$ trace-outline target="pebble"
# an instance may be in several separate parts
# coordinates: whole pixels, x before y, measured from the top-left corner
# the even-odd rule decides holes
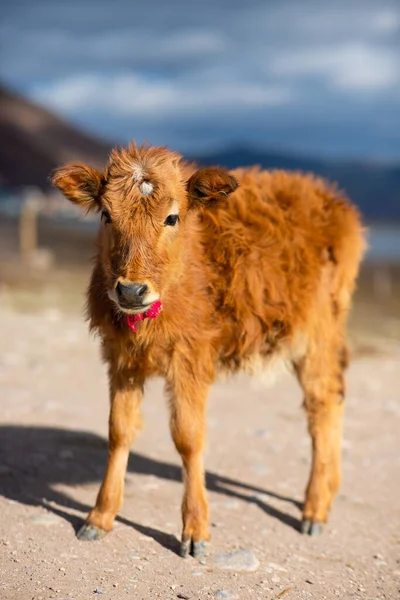
[[[48,514],[44,513],[42,514],[37,515],[33,515],[29,518],[33,523],[46,526],[49,526],[60,523],[60,518],[52,514]]]
[[[253,551],[249,549],[237,549],[218,554],[213,555],[212,559],[213,565],[223,570],[246,571],[253,571],[257,570],[260,564]]]
[[[271,432],[265,429],[259,429],[254,432],[254,435],[257,437],[265,439],[269,438],[271,436]]]
[[[240,507],[240,503],[238,500],[234,499],[231,499],[224,501],[223,504],[224,507],[230,509],[237,509]]]
[[[268,571],[272,570],[274,571],[278,571],[287,573],[288,572],[287,569],[277,563],[271,562],[267,564],[269,568],[265,569]]]
[[[104,594],[104,590],[103,592],[101,589],[96,588],[94,591],[95,594]]]
[[[219,600],[238,600],[239,596],[232,590],[225,590],[219,589],[221,590],[217,590],[214,594],[214,597]]]
[[[270,496],[264,493],[257,493],[252,496],[253,499],[263,502],[267,502],[270,501]]]
[[[268,467],[262,464],[254,464],[253,466],[253,470],[258,473],[261,474],[265,474],[269,472],[270,470]]]

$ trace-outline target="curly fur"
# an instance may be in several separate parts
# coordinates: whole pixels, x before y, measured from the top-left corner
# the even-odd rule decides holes
[[[111,394],[110,455],[108,469],[96,505],[88,518],[88,524],[109,531],[122,501],[124,465],[136,425],[143,384],[149,376],[164,376],[170,400],[172,436],[182,457],[185,475],[185,491],[183,503],[183,543],[208,540],[207,514],[201,457],[204,440],[204,416],[208,388],[219,373],[264,371],[278,359],[292,364],[303,389],[313,445],[313,464],[304,507],[304,522],[324,522],[340,480],[340,435],[344,384],[343,373],[347,360],[345,323],[364,246],[363,231],[357,211],[335,187],[312,175],[279,171],[268,172],[255,168],[226,171],[215,168],[196,170],[196,166],[181,162],[179,155],[165,148],[131,145],[126,149],[114,150],[103,175],[83,165],[69,165],[56,171],[53,181],[69,199],[90,210],[108,210],[113,223],[100,226],[97,257],[88,292],[88,313],[91,328],[101,335],[104,358],[109,365]],[[163,311],[157,319],[140,322],[136,335],[127,327],[124,314],[107,293],[120,281],[144,281],[162,301]],[[179,223],[174,227],[163,226],[170,207],[179,208]]]

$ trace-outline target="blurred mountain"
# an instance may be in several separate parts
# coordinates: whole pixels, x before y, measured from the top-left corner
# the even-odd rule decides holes
[[[50,187],[48,180],[49,175],[56,166],[68,161],[82,161],[102,168],[107,159],[111,145],[90,136],[49,111],[6,89],[0,85],[0,187],[19,188],[26,186],[36,186],[44,190]],[[367,219],[400,220],[400,165],[392,166],[369,162],[337,162],[266,151],[249,147],[232,147],[222,151],[189,158],[201,164],[207,165],[214,164],[231,168],[258,164],[264,168],[275,168],[313,172],[338,183],[339,187],[358,205]]]
[[[312,172],[337,183],[339,188],[345,192],[359,207],[366,218],[383,220],[400,219],[400,164],[393,166],[370,162],[352,161],[345,162],[324,160],[266,151],[244,147],[231,147],[216,153],[193,157],[196,161],[203,165],[214,164],[229,168],[257,165],[270,169],[278,169],[299,170],[305,172]]]
[[[36,186],[43,190],[49,187],[48,176],[55,167],[67,161],[84,161],[100,167],[105,164],[110,146],[89,136],[43,108],[0,86],[0,185],[5,187],[16,188],[27,186]]]

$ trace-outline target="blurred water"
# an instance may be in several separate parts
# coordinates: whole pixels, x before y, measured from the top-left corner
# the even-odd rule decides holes
[[[368,241],[369,247],[365,258],[370,261],[385,262],[400,262],[400,222],[389,224],[373,223],[368,226]],[[64,228],[74,227],[83,230],[93,230],[98,224],[98,216],[85,217],[81,211],[68,203],[58,205],[57,214],[46,215],[51,219],[52,226]],[[0,220],[2,215],[10,217],[16,217],[19,215],[23,202],[22,196],[7,194],[0,194]]]
[[[381,261],[396,262],[400,262],[400,223],[397,223],[389,225],[374,224],[369,227],[368,239],[369,247],[366,258],[372,260]]]

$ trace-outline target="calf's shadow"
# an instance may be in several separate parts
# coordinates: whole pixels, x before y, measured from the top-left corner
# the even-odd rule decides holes
[[[84,504],[53,488],[54,484],[63,484],[75,486],[102,481],[107,457],[107,442],[104,438],[89,432],[47,427],[33,427],[13,425],[0,426],[0,495],[26,505],[43,506],[64,518],[77,530],[82,523],[81,519],[69,513],[66,509],[78,510],[87,513],[92,507]],[[230,478],[211,472],[206,472],[207,490],[256,504],[265,512],[290,527],[299,530],[300,521],[276,508],[259,496],[261,494],[290,503],[301,509],[301,504],[291,498]],[[182,478],[181,469],[173,464],[150,458],[132,451],[129,458],[128,472],[149,475],[162,479],[180,482]],[[151,537],[163,546],[175,552],[179,551],[179,543],[176,538],[162,531],[118,516],[119,521],[129,525],[142,534]]]

